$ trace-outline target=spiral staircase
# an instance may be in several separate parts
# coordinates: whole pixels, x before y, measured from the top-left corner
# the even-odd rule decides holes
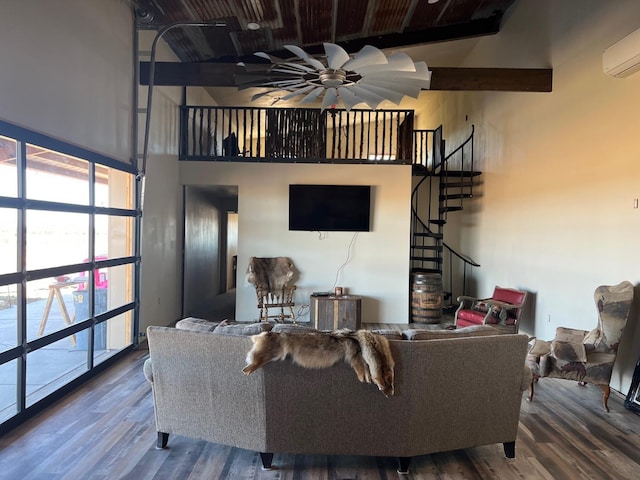
[[[457,296],[466,294],[467,276],[472,269],[480,266],[477,262],[454,249],[446,243],[444,236],[445,226],[451,213],[462,211],[466,201],[474,196],[474,191],[480,184],[480,172],[474,169],[473,147],[474,133],[473,125],[469,137],[450,153],[445,154],[445,144],[441,126],[434,130],[414,130],[414,160],[413,167],[414,187],[412,192],[411,213],[411,235],[410,256],[412,278],[419,274],[438,274],[442,277],[444,305],[445,310],[455,308],[453,302]]]

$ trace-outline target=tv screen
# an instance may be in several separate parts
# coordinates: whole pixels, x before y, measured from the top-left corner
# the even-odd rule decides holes
[[[350,231],[355,232],[370,231],[370,195],[371,187],[367,185],[321,185],[293,184],[289,187],[289,230],[300,231]]]

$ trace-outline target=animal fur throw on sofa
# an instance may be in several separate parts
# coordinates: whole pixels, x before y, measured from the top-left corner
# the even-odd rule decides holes
[[[357,330],[342,329],[332,332],[319,332],[289,333],[268,331],[252,336],[253,345],[246,357],[247,364],[243,369],[243,373],[248,375],[271,361],[284,359],[289,356],[293,362],[306,368],[327,368],[343,360],[352,367],[361,382],[375,383],[386,397],[394,396],[394,362],[388,341],[384,336],[365,330]]]
[[[251,257],[249,261],[247,281],[254,285],[259,286],[268,291],[277,291],[288,285],[294,273],[292,261],[286,257],[268,257],[264,258],[258,257]]]

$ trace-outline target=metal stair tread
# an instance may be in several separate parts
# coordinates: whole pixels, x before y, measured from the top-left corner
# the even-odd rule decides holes
[[[439,210],[442,213],[448,212],[459,211],[463,210],[463,207],[459,206],[448,206],[446,207],[440,207]]]
[[[419,237],[425,237],[432,238],[441,239],[443,238],[443,234],[438,234],[430,232],[416,232],[412,235]]]
[[[431,257],[417,255],[413,255],[409,257],[413,260],[423,261],[427,262],[442,263],[442,260],[443,261],[441,257],[437,257],[429,256]]]
[[[441,194],[439,197],[440,201],[444,201],[448,199],[453,200],[457,199],[461,199],[472,198],[474,194],[466,194],[463,193],[459,194]]]

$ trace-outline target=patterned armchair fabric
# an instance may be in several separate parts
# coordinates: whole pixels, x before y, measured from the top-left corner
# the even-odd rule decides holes
[[[583,384],[590,383],[600,386],[603,391],[603,406],[605,411],[609,411],[607,403],[610,391],[609,385],[618,350],[618,346],[626,324],[633,299],[633,285],[628,280],[613,286],[600,286],[595,290],[594,297],[598,313],[598,326],[590,331],[561,327],[557,328],[555,338],[551,341],[543,341],[536,339],[527,357],[527,364],[534,373],[530,391],[530,401],[534,393],[533,384],[539,377],[551,377],[577,381]]]
[[[496,286],[493,293],[492,297],[484,299],[479,299],[474,297],[462,296],[458,297],[459,306],[455,313],[455,323],[457,328],[461,328],[475,325],[490,324],[506,333],[518,333],[518,321],[522,311],[527,296],[527,292],[510,288],[505,288]]]

